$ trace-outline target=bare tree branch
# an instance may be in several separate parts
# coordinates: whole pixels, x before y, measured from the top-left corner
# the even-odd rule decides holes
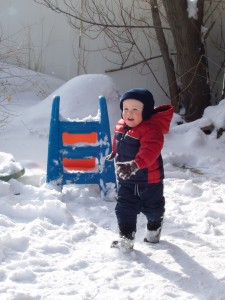
[[[67,17],[69,23],[74,29],[78,30],[83,39],[94,40],[97,46],[95,50],[101,50],[105,58],[117,67],[108,69],[106,73],[124,70],[135,66],[141,74],[151,74],[160,88],[173,104],[177,113],[180,109],[180,105],[184,105],[186,121],[190,121],[200,117],[205,109],[210,103],[210,89],[213,85],[209,75],[207,47],[206,41],[214,42],[210,35],[218,24],[217,19],[225,8],[223,0],[200,0],[196,1],[197,9],[197,17],[188,17],[188,0],[132,0],[127,1],[119,0],[60,0],[34,0],[35,2],[43,5],[58,13],[62,14]],[[153,69],[152,60],[163,58],[168,81],[167,85],[159,80]],[[219,51],[224,52],[224,35],[221,30],[220,42],[214,48],[218,47]],[[82,52],[87,50],[83,44]],[[95,41],[105,41],[100,44]],[[177,53],[172,58],[171,53]],[[220,69],[218,74],[222,74]]]

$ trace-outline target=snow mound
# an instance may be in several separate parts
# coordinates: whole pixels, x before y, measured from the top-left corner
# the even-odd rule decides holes
[[[84,75],[78,76],[70,80],[59,88],[40,103],[27,110],[23,118],[23,122],[33,133],[36,131],[48,132],[51,114],[53,96],[60,96],[60,112],[61,116],[67,119],[82,119],[89,116],[96,116],[98,112],[98,102],[99,96],[103,95],[106,98],[110,121],[115,124],[120,115],[119,108],[119,103],[117,105],[118,99],[118,92],[111,78],[108,76],[100,74],[94,74],[90,75]],[[114,106],[118,106],[118,114],[112,113],[111,112]]]

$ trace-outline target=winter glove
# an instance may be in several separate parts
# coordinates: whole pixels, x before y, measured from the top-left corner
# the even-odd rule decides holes
[[[106,156],[105,159],[108,160],[113,160],[115,158],[116,154],[113,152],[112,152]]]
[[[129,179],[131,175],[133,175],[138,171],[138,167],[135,161],[133,159],[132,161],[124,162],[117,162],[116,165],[116,172],[118,176],[124,180],[125,180]]]

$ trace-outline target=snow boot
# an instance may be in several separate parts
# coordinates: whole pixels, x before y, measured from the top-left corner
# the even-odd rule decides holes
[[[151,243],[158,243],[160,239],[161,234],[161,230],[163,221],[163,218],[161,218],[161,219],[153,221],[151,220],[149,220],[147,224],[146,237],[144,238],[144,242]]]
[[[113,241],[111,245],[111,248],[115,248],[125,250],[132,250],[134,246],[134,238],[133,240],[124,238],[120,238],[120,239]]]
[[[119,224],[119,234],[120,238],[119,239],[112,242],[111,247],[112,248],[116,248],[120,249],[129,250],[133,249],[134,245],[134,241],[136,230],[136,224]]]

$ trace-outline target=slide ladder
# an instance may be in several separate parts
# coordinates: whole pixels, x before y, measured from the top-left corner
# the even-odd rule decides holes
[[[66,184],[99,184],[102,197],[107,197],[107,193],[113,189],[116,189],[116,180],[115,176],[114,161],[105,161],[105,156],[110,153],[112,149],[109,122],[106,101],[104,96],[99,97],[100,120],[82,121],[74,121],[60,120],[60,97],[56,95],[53,99],[52,110],[50,125],[47,167],[47,176],[46,181],[49,183],[53,183],[61,188]]]

